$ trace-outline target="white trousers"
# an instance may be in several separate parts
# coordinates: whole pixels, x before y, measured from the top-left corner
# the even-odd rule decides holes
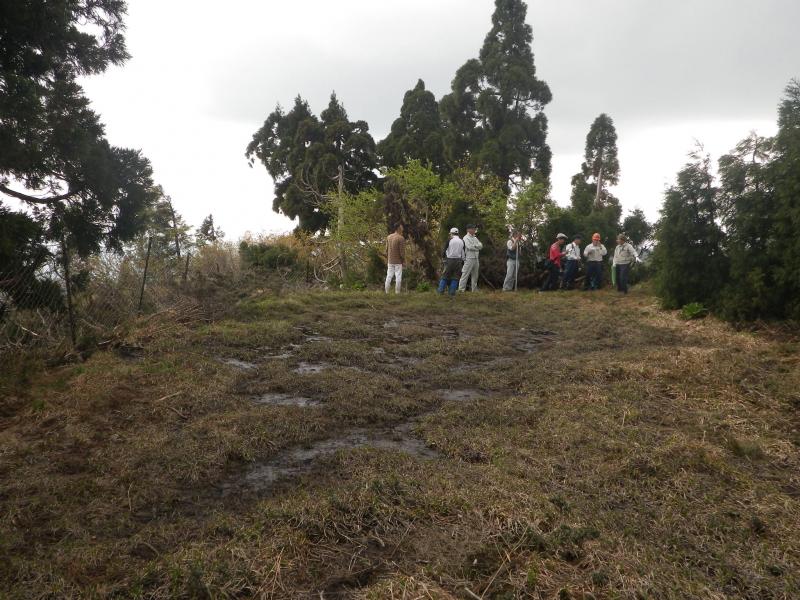
[[[385,292],[388,294],[391,286],[392,279],[395,278],[395,290],[398,295],[401,291],[401,287],[403,267],[402,264],[389,264],[387,270],[387,274],[385,282]]]
[[[469,280],[471,279],[471,290],[476,292],[478,282],[479,262],[479,258],[471,258],[467,257],[465,261],[462,270],[462,275],[459,284],[459,291],[465,291]]]

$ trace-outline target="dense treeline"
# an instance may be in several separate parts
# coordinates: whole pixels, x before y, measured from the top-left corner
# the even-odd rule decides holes
[[[537,257],[559,231],[587,236],[598,231],[608,246],[623,227],[631,229],[635,243],[641,246],[650,238],[650,227],[641,211],[635,211],[622,223],[622,207],[609,188],[618,182],[617,137],[612,118],[602,113],[591,126],[586,139],[585,161],[573,179],[571,207],[559,208],[550,197],[551,152],[547,142],[548,122],[543,110],[553,97],[547,84],[537,78],[532,47],[532,28],[526,23],[527,5],[521,0],[496,0],[490,28],[477,58],[469,59],[456,72],[449,92],[438,101],[421,80],[404,95],[399,115],[386,138],[375,144],[365,121],[352,121],[335,95],[318,118],[300,95],[288,112],[278,105],[255,135],[245,151],[251,165],[261,161],[275,182],[274,210],[296,219],[304,232],[329,234],[350,245],[349,253],[363,254],[364,246],[374,246],[372,266],[379,241],[393,223],[402,221],[410,238],[421,253],[419,268],[427,278],[435,278],[440,248],[450,227],[476,222],[482,229],[484,277],[496,285],[502,280],[508,227],[516,227],[526,235],[524,284],[530,284]],[[346,265],[351,271],[358,261]]]
[[[698,151],[691,155],[691,160],[678,174],[676,184],[667,190],[657,230],[655,260],[657,268],[656,288],[666,307],[675,308],[691,302],[703,302],[728,320],[748,320],[764,318],[800,318],[800,245],[797,234],[800,229],[800,82],[794,79],[787,87],[779,109],[777,135],[773,138],[759,137],[754,133],[743,140],[728,154],[719,159],[718,175],[714,175],[710,157]]]
[[[558,232],[588,236],[597,231],[609,248],[623,231],[641,254],[655,244],[656,290],[668,308],[700,301],[727,319],[800,318],[800,237],[800,82],[791,81],[779,108],[779,132],[773,139],[751,135],[720,159],[716,174],[709,156],[696,151],[665,195],[661,218],[655,231],[640,209],[625,215],[612,190],[621,177],[614,120],[603,112],[588,127],[583,161],[573,178],[569,207],[556,206],[550,195],[551,157],[545,108],[553,97],[548,85],[537,76],[525,1],[496,0],[491,26],[476,57],[466,61],[453,76],[450,91],[438,100],[421,79],[406,92],[388,136],[376,143],[365,120],[352,120],[335,93],[318,117],[299,94],[290,109],[275,108],[245,150],[251,165],[261,162],[275,182],[274,209],[298,221],[298,233],[327,237],[338,247],[340,277],[366,281],[381,267],[383,238],[390,227],[401,221],[414,248],[412,268],[420,279],[435,279],[446,230],[475,222],[481,229],[483,278],[496,286],[502,280],[505,242],[510,227],[523,232],[521,285],[534,285],[537,260]],[[38,275],[72,255],[83,258],[101,251],[142,250],[144,235],[154,238],[156,252],[179,259],[194,247],[215,242],[224,236],[210,214],[193,234],[161,187],[155,184],[150,163],[139,151],[111,146],[78,81],[81,76],[98,74],[128,59],[123,33],[126,4],[120,0],[34,0],[8,5],[0,25],[0,195],[20,201],[26,209],[14,211],[0,204],[0,288],[21,307],[33,301],[26,290],[49,284]]]

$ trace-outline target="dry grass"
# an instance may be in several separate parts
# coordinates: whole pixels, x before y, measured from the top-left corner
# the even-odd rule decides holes
[[[373,293],[259,294],[240,301],[228,319],[207,324],[150,321],[113,349],[95,354],[86,361],[38,371],[17,362],[0,389],[0,598],[66,597],[559,598],[791,598],[800,597],[800,375],[797,339],[786,333],[740,332],[713,320],[685,322],[657,309],[644,290],[623,298],[611,294],[469,294],[452,301],[423,293],[396,298]],[[319,406],[261,405],[252,399],[268,392],[314,399]],[[256,477],[266,469],[285,475],[274,481]],[[317,372],[297,373],[297,366],[326,366]],[[431,453],[417,453],[421,439]]]

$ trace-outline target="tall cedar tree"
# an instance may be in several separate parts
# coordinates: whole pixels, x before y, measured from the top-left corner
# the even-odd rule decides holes
[[[328,106],[318,118],[312,113],[307,102],[298,96],[292,109],[286,114],[279,106],[269,115],[264,124],[254,135],[245,152],[251,167],[257,158],[266,168],[275,183],[275,196],[272,209],[299,221],[299,228],[310,232],[325,231],[330,220],[327,211],[323,210],[326,196],[337,189],[338,167],[342,165],[344,173],[344,190],[354,195],[375,183],[376,154],[375,143],[369,132],[368,124],[364,121],[351,122],[334,93]]]
[[[795,79],[791,81],[785,90],[784,97],[779,108],[778,133],[775,140],[776,159],[773,163],[773,175],[775,182],[775,213],[776,219],[774,252],[770,253],[777,266],[776,272],[777,288],[775,293],[785,305],[785,315],[800,321],[800,229],[800,80]]]
[[[720,294],[720,306],[723,316],[732,320],[752,319],[761,316],[780,316],[784,306],[783,298],[776,291],[776,275],[780,264],[774,261],[775,249],[784,247],[774,236],[775,216],[775,192],[770,171],[773,140],[753,135],[739,143],[731,153],[720,158],[719,165],[720,189],[719,200],[721,220],[726,232],[726,246],[730,264],[730,280]]]
[[[109,64],[120,65],[128,57],[122,32],[126,3],[121,0],[27,0],[23,2],[4,2],[0,22],[0,192],[25,202],[45,225],[44,234],[51,239],[66,239],[83,256],[102,246],[117,249],[143,227],[145,211],[156,199],[149,162],[137,151],[112,147],[105,138],[103,127],[77,81],[78,77],[104,72]]]
[[[175,210],[171,197],[163,194],[159,186],[160,198],[149,214],[147,229],[149,236],[156,240],[156,252],[163,256],[173,256],[180,258],[190,244],[189,226],[185,222],[183,216]]]
[[[509,190],[512,182],[524,183],[536,173],[545,178],[549,177],[551,169],[551,151],[546,142],[547,120],[542,109],[553,98],[547,84],[537,78],[531,45],[533,37],[531,27],[525,23],[527,7],[523,0],[496,0],[491,30],[486,37],[478,59],[469,60],[457,72],[452,82],[452,92],[441,99],[440,106],[445,122],[445,155],[451,164],[466,163],[474,168],[485,169],[497,176]]]
[[[586,239],[595,232],[601,233],[603,244],[611,246],[620,228],[620,221],[622,210],[618,199],[609,192],[606,184],[617,184],[619,176],[619,167],[616,144],[617,136],[612,119],[605,114],[600,114],[592,124],[586,138],[584,160],[581,166],[581,171],[572,177],[571,204],[571,212],[556,211],[563,225],[569,223],[575,229],[574,233],[582,233]]]
[[[603,206],[605,185],[617,185],[619,178],[619,168],[617,144],[617,134],[611,117],[602,112],[592,124],[586,139],[584,161],[582,168],[584,179],[588,182],[590,177],[594,179],[595,197],[594,204],[599,207]]]
[[[438,104],[433,93],[425,89],[425,83],[420,79],[415,87],[405,93],[399,117],[393,122],[389,135],[377,145],[377,150],[383,166],[391,168],[405,165],[412,160],[419,160],[422,165],[430,165],[434,171],[441,174],[447,171],[444,155],[444,131]]]
[[[224,238],[224,232],[214,224],[213,214],[209,214],[202,222],[200,226],[196,230],[195,236],[196,242],[200,247],[208,243],[213,243]]]
[[[657,244],[654,257],[657,265],[656,290],[666,308],[678,308],[690,302],[701,302],[713,307],[716,303],[718,291],[727,279],[726,260],[722,253],[723,233],[717,222],[717,189],[714,184],[709,157],[696,152],[691,155],[692,159],[677,175],[677,183],[667,190],[656,235]]]

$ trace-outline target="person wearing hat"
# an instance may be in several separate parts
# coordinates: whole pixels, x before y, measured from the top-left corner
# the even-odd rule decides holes
[[[562,282],[562,289],[569,290],[573,288],[575,278],[577,274],[581,259],[581,250],[580,245],[582,242],[582,235],[575,234],[571,243],[566,246],[564,250],[566,262]]]
[[[591,244],[587,245],[584,251],[584,257],[586,258],[587,272],[585,289],[596,290],[602,288],[603,268],[603,262],[604,258],[607,254],[607,250],[601,242],[601,237],[599,233],[593,233]]]
[[[459,236],[459,229],[454,227],[450,231],[450,238],[444,252],[444,267],[437,291],[442,295],[449,285],[449,294],[451,297],[455,296],[459,281],[459,276],[465,256],[465,249],[464,242]]]
[[[482,248],[482,244],[476,236],[477,228],[475,225],[467,225],[467,233],[463,239],[465,250],[465,258],[459,285],[459,291],[463,292],[466,291],[467,283],[471,278],[471,291],[477,291],[479,267],[479,253]]]
[[[558,233],[556,240],[550,247],[548,257],[545,262],[546,267],[548,271],[548,275],[540,291],[544,292],[549,291],[554,291],[558,289],[562,260],[565,254],[562,249],[566,241],[567,237],[564,233]]]
[[[628,294],[628,280],[630,269],[637,260],[636,251],[623,234],[619,234],[617,238],[617,244],[613,259],[613,269],[615,269],[617,290],[622,293]]]
[[[519,264],[519,244],[522,236],[520,232],[516,231],[512,231],[511,236],[507,243],[507,271],[503,286],[503,291],[512,291],[516,289],[516,284],[518,276]]]

